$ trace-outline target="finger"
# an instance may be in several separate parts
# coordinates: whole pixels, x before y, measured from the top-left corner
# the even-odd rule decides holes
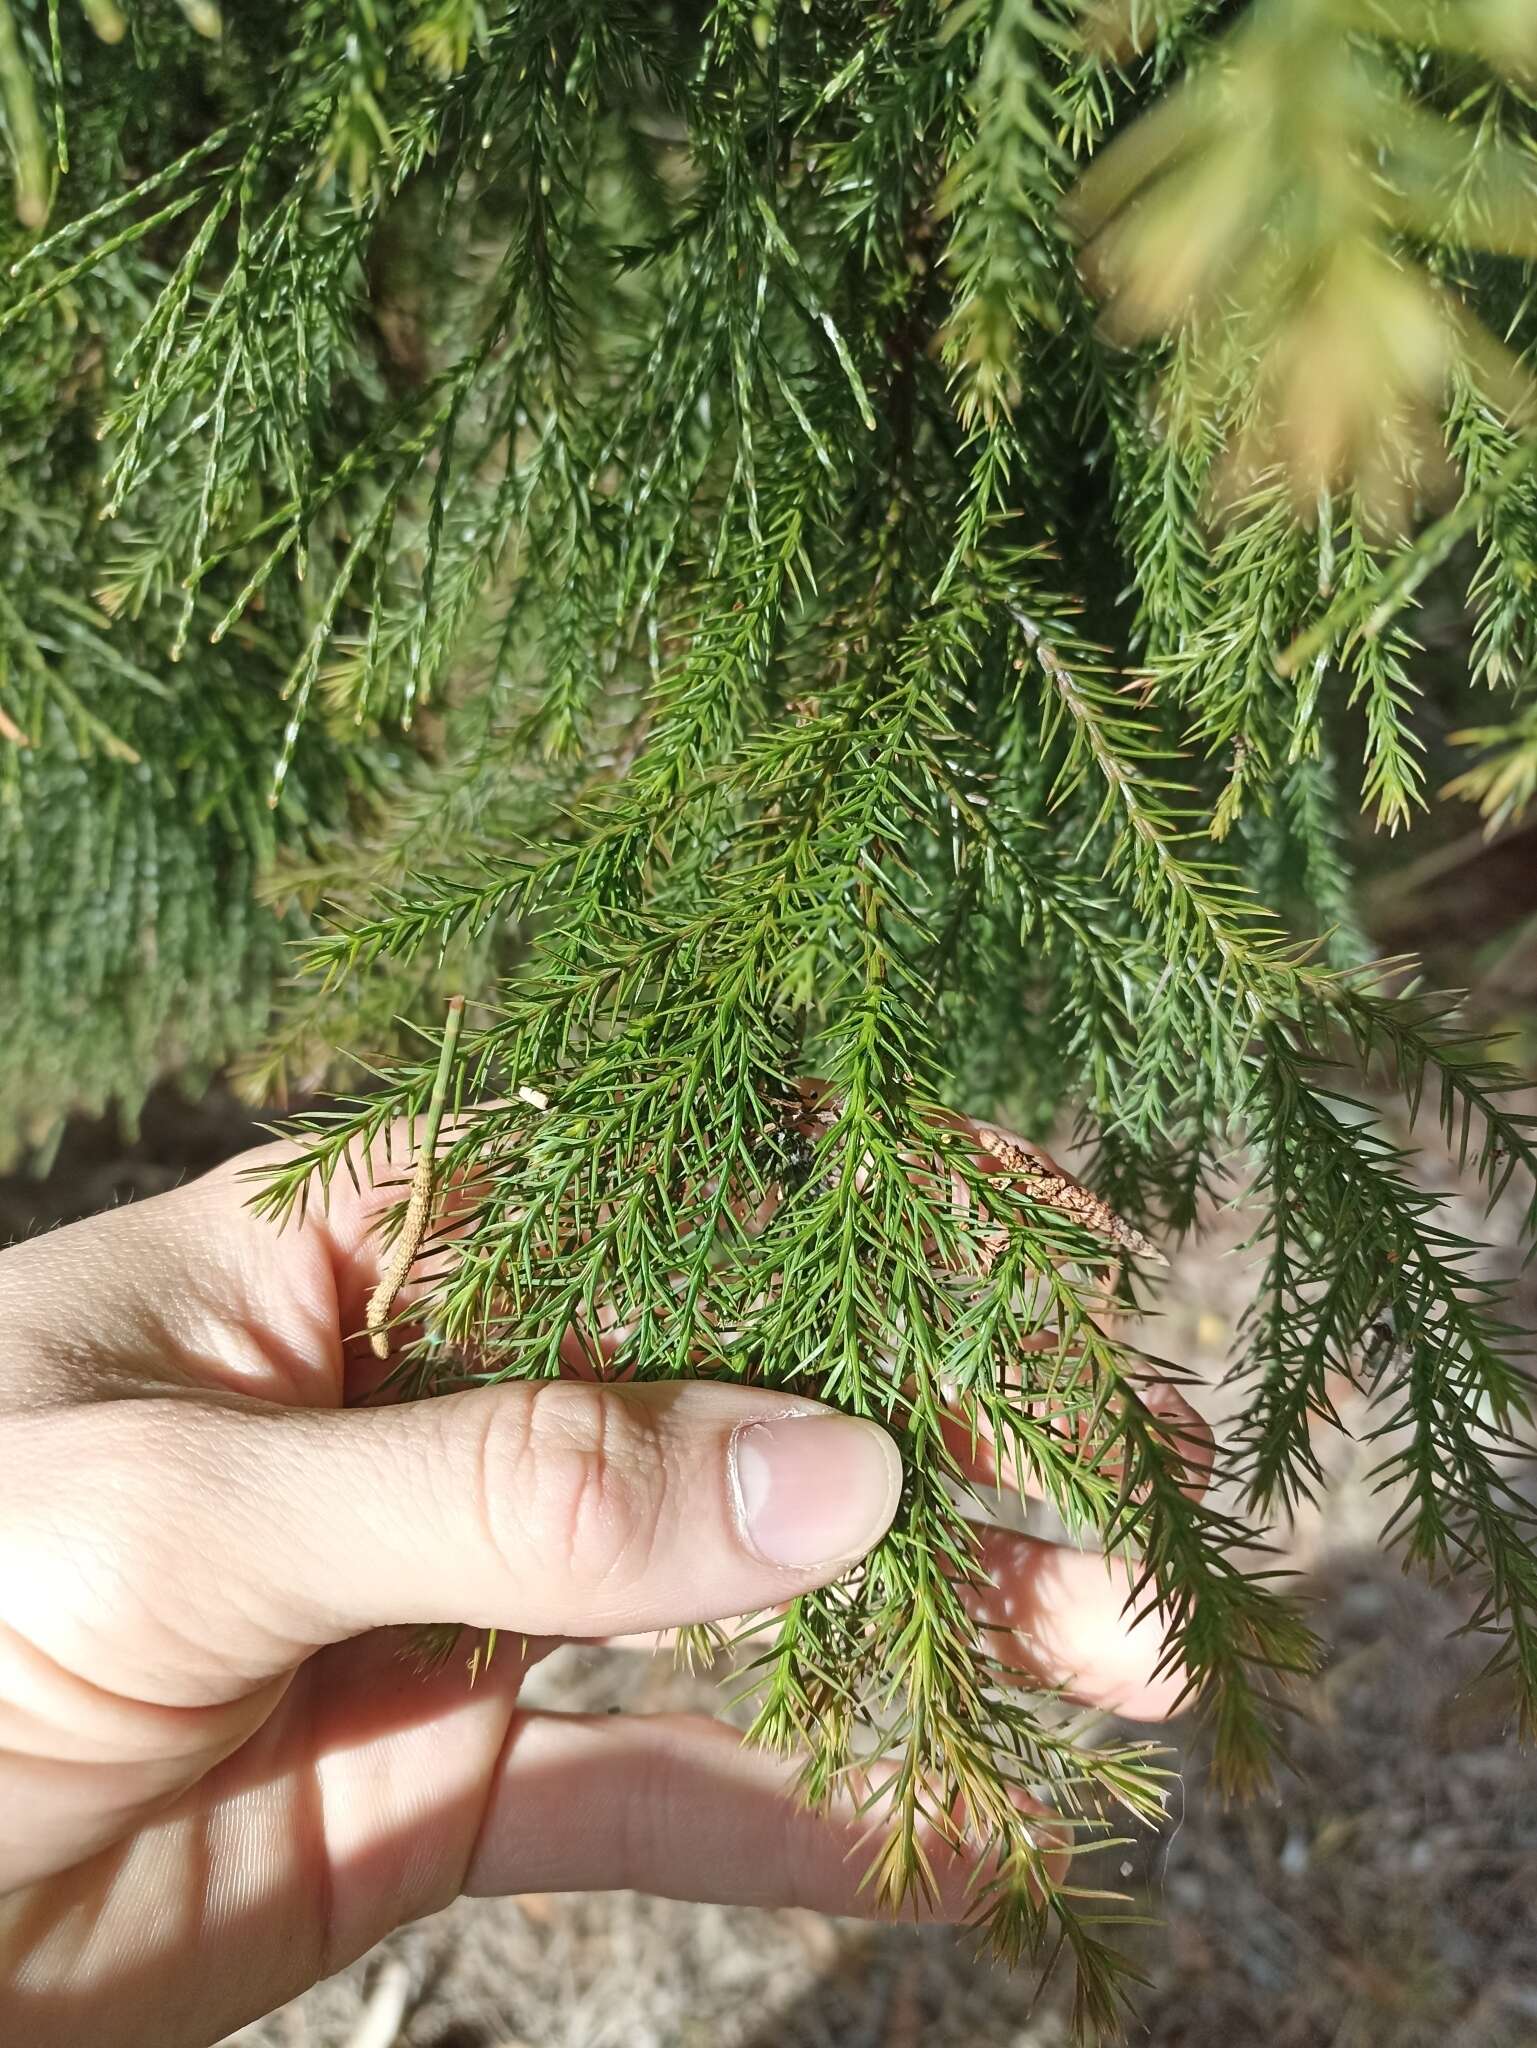
[[[751,1746],[728,1724],[692,1715],[603,1716],[521,1713],[514,1716],[500,1778],[493,1791],[464,1885],[470,1894],[622,1888],[695,1901],[754,1906],[796,1905],[831,1914],[884,1917],[879,1900],[864,1880],[887,1819],[878,1801],[865,1811],[851,1795],[811,1811],[796,1798],[797,1765]],[[905,1916],[944,1921],[965,1918],[988,1843],[957,1843],[953,1831],[930,1820],[919,1824],[919,1846],[930,1860],[936,1891],[907,1905]],[[1047,1868],[1061,1871],[1060,1836],[1044,1825],[1040,1837]]]
[[[1185,1705],[1183,1672],[1166,1666],[1164,1632],[1155,1618],[1130,1619],[1131,1579],[1124,1563],[997,1528],[975,1527],[980,1578],[961,1587],[962,1602],[980,1625],[982,1648],[1023,1684],[1061,1693],[1080,1702],[1139,1721],[1159,1721]],[[778,1628],[777,1616],[756,1616],[730,1632],[730,1651],[760,1654],[771,1646]],[[674,1646],[668,1632],[609,1637],[608,1648],[656,1653]]]
[[[203,1706],[265,1682],[319,1644],[389,1624],[454,1620],[526,1634],[598,1635],[721,1617],[770,1605],[832,1578],[883,1535],[897,1507],[902,1474],[896,1444],[874,1424],[763,1391],[700,1383],[616,1387],[574,1383],[504,1385],[396,1407],[321,1414],[201,1400],[127,1400],[16,1421],[19,1481],[0,1507],[12,1567],[0,1589],[0,1621],[67,1671],[156,1706]],[[58,1473],[72,1475],[67,1499],[59,1499]]]
[[[398,1197],[384,1144],[353,1180],[339,1175],[326,1203],[313,1203],[303,1219],[284,1229],[252,1212],[253,1175],[279,1162],[293,1148],[273,1145],[246,1154],[183,1188],[100,1215],[10,1249],[0,1261],[0,1319],[11,1341],[0,1364],[0,1409],[62,1405],[157,1387],[203,1387],[304,1406],[333,1406],[341,1401],[345,1335],[362,1324],[366,1296],[378,1274],[377,1222]]]
[[[442,1907],[456,1894],[497,1766],[522,1672],[516,1645],[507,1645],[472,1688],[460,1661],[425,1679],[406,1663],[400,1638],[377,1634],[312,1659],[252,1738],[123,1841],[0,1901],[0,2039],[34,2048],[139,2048],[149,2029],[157,2048],[201,2048],[339,1968],[399,1921]]]
[[[987,1208],[978,1206],[974,1175],[1023,1188],[1035,1202],[1068,1215],[1088,1231],[1129,1252],[1163,1265],[1168,1262],[1156,1246],[1098,1195],[1088,1189],[1037,1144],[1001,1126],[936,1106],[927,1113],[930,1130],[941,1130],[962,1141],[960,1149],[971,1152],[971,1176],[944,1165],[931,1142],[919,1141],[909,1163],[915,1182],[946,1203],[956,1217],[970,1216],[973,1222],[987,1223]],[[841,1110],[836,1092],[825,1080],[811,1076],[795,1084],[798,1101],[790,1120],[812,1141],[833,1127]],[[855,1186],[863,1185],[863,1171],[856,1175]]]
[[[1164,1630],[1155,1616],[1133,1617],[1132,1580],[1123,1562],[997,1529],[978,1529],[978,1557],[985,1579],[965,1590],[965,1603],[981,1624],[988,1650],[1025,1682],[1063,1692],[1085,1703],[1141,1721],[1161,1721],[1185,1703],[1185,1678],[1178,1666],[1168,1666]]]
[[[0,1260],[0,1322],[9,1340],[0,1362],[0,1411],[84,1402],[99,1396],[161,1387],[208,1388],[297,1406],[339,1406],[370,1298],[389,1250],[379,1227],[403,1196],[412,1156],[413,1129],[398,1123],[342,1168],[283,1225],[255,1211],[251,1203],[272,1171],[295,1154],[287,1141],[249,1151],[185,1186],[14,1246]],[[430,1249],[402,1291],[398,1306],[408,1308],[430,1263]],[[442,1225],[433,1234],[431,1250],[441,1246]]]
[[[1013,1488],[1029,1498],[1046,1498],[1049,1489],[1041,1482],[1039,1456],[1032,1452],[1032,1437],[1049,1437],[1052,1460],[1095,1457],[1102,1477],[1113,1486],[1120,1478],[1122,1454],[1114,1443],[1102,1448],[1099,1441],[1112,1423],[1031,1395],[1029,1377],[1022,1369],[1010,1372],[1005,1390],[1022,1423],[1018,1432],[1009,1431],[1001,1447],[986,1407],[957,1397],[940,1427],[944,1441],[960,1472],[975,1484]],[[1131,1388],[1170,1457],[1178,1466],[1181,1489],[1192,1499],[1201,1499],[1209,1486],[1216,1445],[1212,1429],[1171,1376],[1148,1371]],[[1026,1345],[1028,1350],[1056,1353],[1058,1339],[1048,1331]]]
[[[423,1682],[405,1670],[386,1638],[323,1652],[256,1738],[131,1842],[0,1905],[0,2037],[36,2048],[138,2048],[150,2013],[157,2048],[198,2048],[351,1962],[400,1922],[439,1910],[458,1894],[631,1887],[682,1898],[874,1916],[878,1902],[862,1883],[882,1817],[843,1804],[810,1814],[793,1797],[794,1766],[745,1747],[734,1730],[695,1718],[560,1717],[516,1712],[516,1667],[496,1664],[473,1690],[457,1670]],[[932,1826],[920,1838],[933,1866],[937,1895],[917,1907],[918,1918],[960,1919],[968,1912],[986,1844],[957,1848]],[[1043,1862],[1054,1882],[1061,1876],[1060,1833],[1042,1821]]]

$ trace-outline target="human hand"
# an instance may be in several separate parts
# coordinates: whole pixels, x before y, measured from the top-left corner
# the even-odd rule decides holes
[[[498,1386],[411,1405],[347,1408],[367,1381],[364,1305],[379,1272],[375,1224],[394,1193],[336,1179],[328,1209],[281,1233],[249,1211],[247,1171],[281,1156],[277,1148],[240,1159],[188,1187],[17,1246],[0,1264],[0,1928],[0,2037],[33,2047],[205,2043],[346,1964],[395,1926],[470,1893],[626,1887],[695,1899],[860,1912],[869,1814],[803,1811],[789,1795],[794,1772],[705,1718],[555,1715],[519,1708],[526,1671],[562,1637],[599,1638],[757,1611],[831,1579],[881,1537],[898,1504],[900,1462],[884,1431],[803,1400],[723,1384]],[[989,1622],[1022,1672],[1147,1719],[1174,1705],[1157,1628],[1124,1621],[1125,1572],[1098,1559],[994,1531],[987,1540]],[[401,1627],[449,1618],[503,1632],[495,1659],[471,1688],[460,1660],[425,1678],[400,1659]],[[924,1913],[962,1917],[975,1864],[934,1842],[938,1894]]]

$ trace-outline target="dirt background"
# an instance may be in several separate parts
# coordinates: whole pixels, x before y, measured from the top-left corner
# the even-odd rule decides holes
[[[1147,1979],[1130,2038],[1168,2048],[1537,2048],[1537,1762],[1510,1738],[1510,1700],[1498,1684],[1476,1682],[1485,1650],[1453,1632],[1466,1613],[1457,1598],[1404,1579],[1372,1541],[1383,1514],[1367,1479],[1380,1448],[1335,1444],[1330,1492],[1321,1509],[1281,1537],[1331,1651],[1327,1671],[1297,1702],[1289,1768],[1272,1800],[1228,1811],[1209,1792],[1199,1747],[1172,1731],[1183,1773],[1165,1829],[1115,1856],[1103,1877],[1126,1888],[1155,1923],[1135,1936]],[[353,1969],[231,2039],[243,2048],[919,2048],[1056,2048],[1065,2041],[1063,1988],[989,1967],[955,1934],[827,1920],[805,1912],[728,1911],[613,1893],[466,1903],[403,1931]],[[46,1180],[0,1180],[0,1242],[175,1184],[261,1135],[227,1096],[194,1104],[157,1096],[131,1145],[102,1125],[70,1132]],[[1219,1427],[1226,1398],[1219,1377],[1248,1283],[1233,1221],[1219,1216],[1200,1247],[1177,1260],[1152,1347],[1189,1362],[1208,1383],[1206,1410]],[[568,1649],[538,1674],[543,1703],[636,1708],[721,1704],[706,1681],[680,1679],[663,1660]],[[1425,1171],[1470,1227],[1482,1224],[1448,1161],[1432,1150]],[[1537,1326],[1531,1281],[1516,1280],[1517,1318]]]

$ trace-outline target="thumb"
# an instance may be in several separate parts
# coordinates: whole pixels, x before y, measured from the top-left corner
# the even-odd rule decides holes
[[[34,1442],[23,1468],[41,1479],[46,1511],[11,1523],[6,1621],[51,1657],[113,1692],[174,1708],[229,1700],[288,1669],[312,1648],[387,1624],[455,1621],[527,1635],[599,1636],[752,1612],[827,1581],[881,1538],[895,1512],[901,1484],[900,1454],[886,1431],[813,1402],[720,1383],[628,1384],[508,1384],[380,1410],[301,1411],[245,1401],[157,1396],[101,1403],[24,1419]]]

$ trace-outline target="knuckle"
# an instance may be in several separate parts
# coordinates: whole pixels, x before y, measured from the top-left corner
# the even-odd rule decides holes
[[[520,1577],[548,1574],[556,1583],[575,1575],[585,1590],[628,1586],[643,1574],[658,1544],[667,1480],[665,1449],[646,1409],[619,1390],[587,1383],[553,1383],[501,1404],[490,1415],[485,1443],[486,1473],[482,1493],[491,1540],[503,1566]]]
[[[91,1523],[98,1530],[126,1543],[154,1522],[153,1506],[166,1500],[168,1484],[176,1475],[185,1475],[196,1461],[196,1413],[193,1405],[170,1397],[151,1396],[92,1403],[37,1417],[37,1441],[30,1461],[34,1471],[46,1475],[46,1492],[57,1504],[88,1503]]]
[[[178,1557],[174,1514],[166,1506],[196,1489],[195,1470],[203,1462],[193,1404],[169,1398],[146,1397],[90,1404],[32,1418],[22,1445],[31,1482],[3,1519],[7,1567],[0,1579],[0,1618],[64,1662],[77,1667],[87,1646],[139,1626],[166,1586],[175,1582]]]

